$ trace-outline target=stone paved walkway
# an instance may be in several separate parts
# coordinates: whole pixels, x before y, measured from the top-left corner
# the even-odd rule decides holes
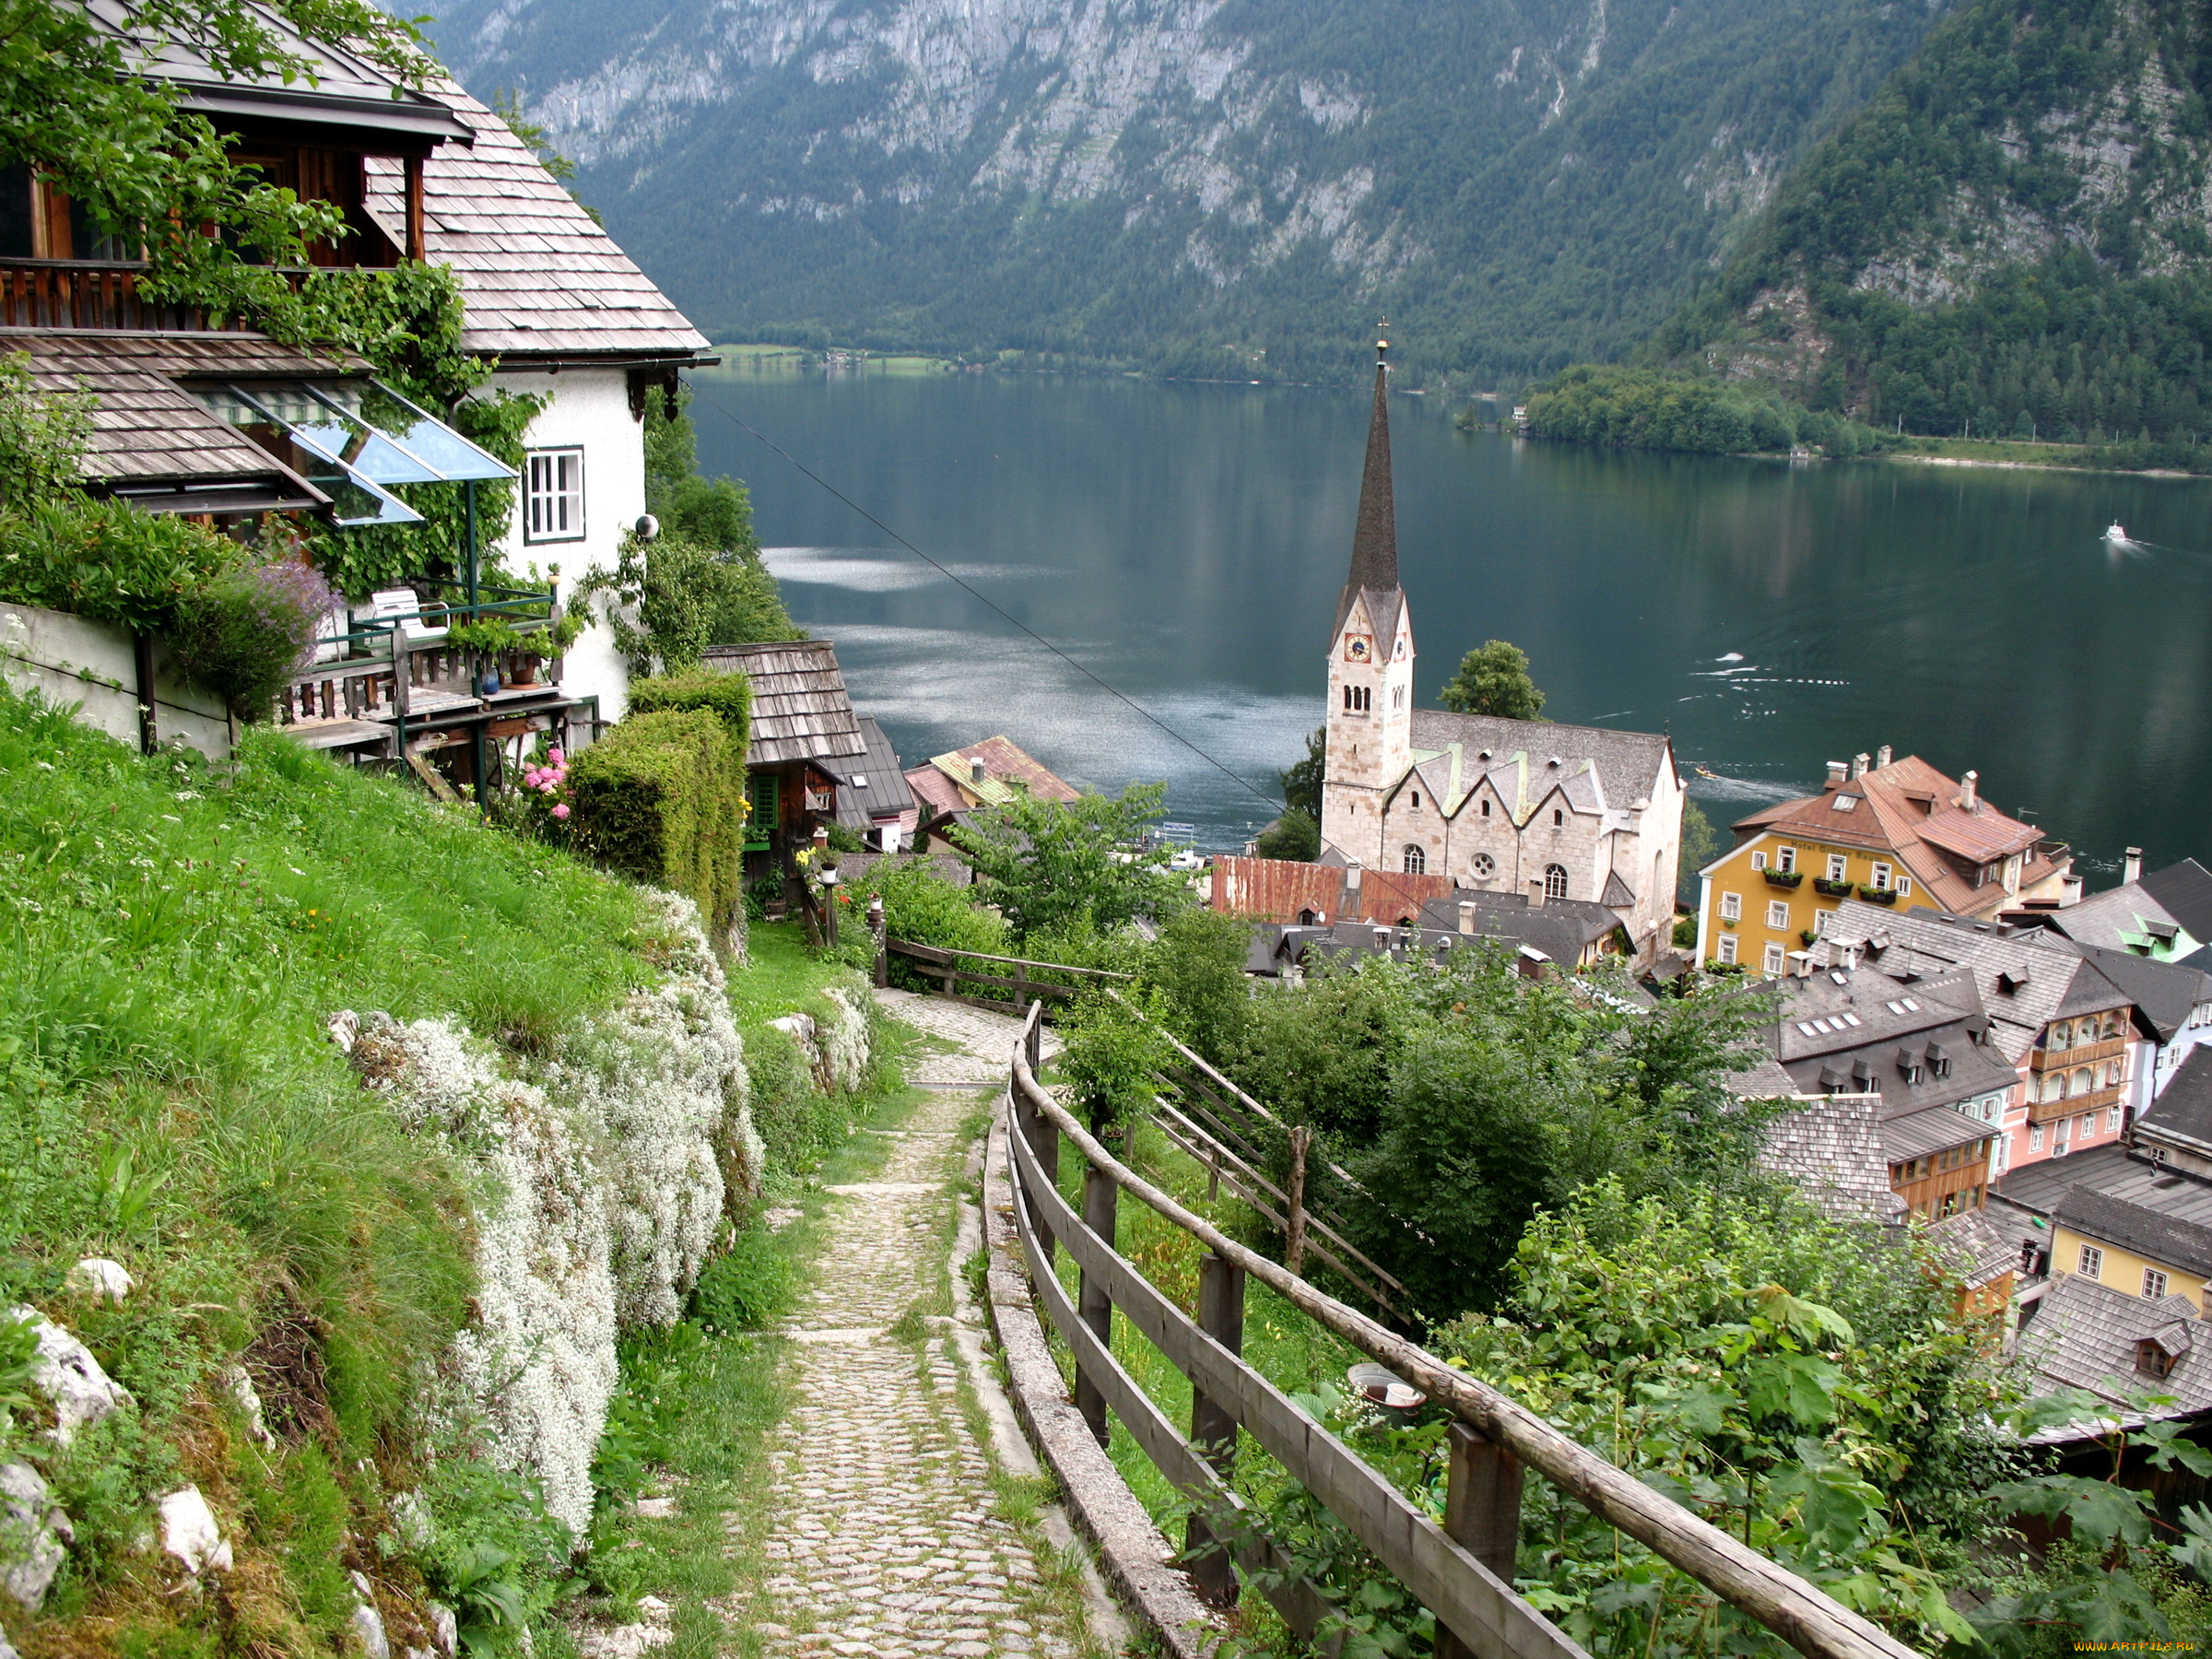
[[[877,1179],[845,1188],[809,1291],[794,1316],[793,1407],[770,1452],[776,1501],[766,1621],[756,1624],[765,1652],[779,1655],[947,1655],[950,1659],[1073,1659],[1083,1639],[1065,1599],[1047,1594],[1023,1533],[995,1514],[993,1457],[974,1431],[958,1392],[959,1360],[943,1332],[892,1334],[890,1327],[947,1284],[943,1228],[968,1147],[958,1133],[974,1097],[948,1090],[925,1100],[891,1140],[891,1151]],[[959,1053],[925,1055],[911,1068],[921,1081],[996,1084],[1018,1036],[1013,1019],[897,992],[879,994],[899,1018],[960,1044]]]

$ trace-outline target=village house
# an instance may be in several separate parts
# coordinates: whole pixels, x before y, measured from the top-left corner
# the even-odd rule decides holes
[[[1775,805],[1735,822],[1736,844],[1700,872],[1697,960],[1742,967],[1771,975],[1785,971],[1793,953],[1809,948],[1848,898],[1900,911],[1924,909],[1971,917],[2061,906],[2079,895],[2068,849],[2043,840],[2041,830],[2003,815],[1981,797],[1975,771],[1955,782],[1916,756],[1894,759],[1886,745],[1875,756],[1829,763],[1829,782],[1821,794]]]
[[[2146,877],[2139,850],[2131,847],[2125,851],[2123,885],[2088,897],[2041,920],[2043,924],[2077,942],[2165,962],[2189,961],[2212,946],[2212,873],[2191,858]],[[2212,952],[2198,965],[2212,966]]]
[[[816,830],[841,819],[841,782],[853,775],[870,779],[867,789],[875,789],[869,741],[853,707],[832,641],[810,641],[712,645],[704,652],[701,665],[714,672],[744,673],[751,682],[745,860],[748,880],[788,867],[794,852],[811,841]]]
[[[1006,805],[1019,793],[1043,801],[1074,802],[1082,794],[1002,735],[935,756],[903,775],[914,803],[913,844],[916,851],[925,850],[932,836],[947,841],[947,830],[964,826],[978,809]]]
[[[1419,710],[1414,706],[1415,650],[1408,601],[1399,581],[1392,488],[1385,363],[1379,359],[1349,575],[1339,600],[1328,662],[1327,748],[1321,825],[1324,860],[1381,871],[1442,877],[1456,888],[1593,903],[1621,913],[1638,962],[1648,962],[1668,945],[1673,919],[1683,794],[1670,743],[1664,735]]]

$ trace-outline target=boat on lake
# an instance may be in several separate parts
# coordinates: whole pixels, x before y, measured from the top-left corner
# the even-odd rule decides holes
[[[2130,540],[2122,524],[2115,520],[2108,527],[2103,538],[2106,542],[2113,544],[2124,544]]]

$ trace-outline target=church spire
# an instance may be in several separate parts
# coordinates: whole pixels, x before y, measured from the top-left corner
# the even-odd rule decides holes
[[[1378,338],[1373,402],[1348,579],[1340,601],[1338,627],[1360,589],[1386,592],[1399,588],[1387,401],[1387,337]]]

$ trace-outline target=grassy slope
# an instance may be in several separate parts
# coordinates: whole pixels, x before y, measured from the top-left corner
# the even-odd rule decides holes
[[[465,1316],[470,1287],[464,1194],[434,1148],[405,1136],[362,1090],[322,1028],[337,1007],[460,1016],[474,1029],[531,1046],[651,971],[635,894],[556,852],[489,830],[400,787],[341,771],[277,737],[249,733],[234,768],[140,757],[48,710],[0,694],[0,1289],[39,1304],[76,1331],[142,1406],[44,1464],[80,1535],[45,1617],[33,1624],[7,1601],[7,1626],[27,1655],[265,1645],[299,1652],[340,1639],[352,1609],[342,1571],[372,1534],[358,1524],[375,1494],[365,1459],[388,1488],[407,1482],[413,1366],[437,1350]],[[191,1478],[209,1492],[241,1559],[229,1596],[180,1615],[131,1543],[153,1494]],[[253,1453],[211,1374],[249,1350],[285,1450]],[[141,1287],[124,1307],[100,1311],[61,1288],[67,1265],[87,1253],[120,1258]]]

